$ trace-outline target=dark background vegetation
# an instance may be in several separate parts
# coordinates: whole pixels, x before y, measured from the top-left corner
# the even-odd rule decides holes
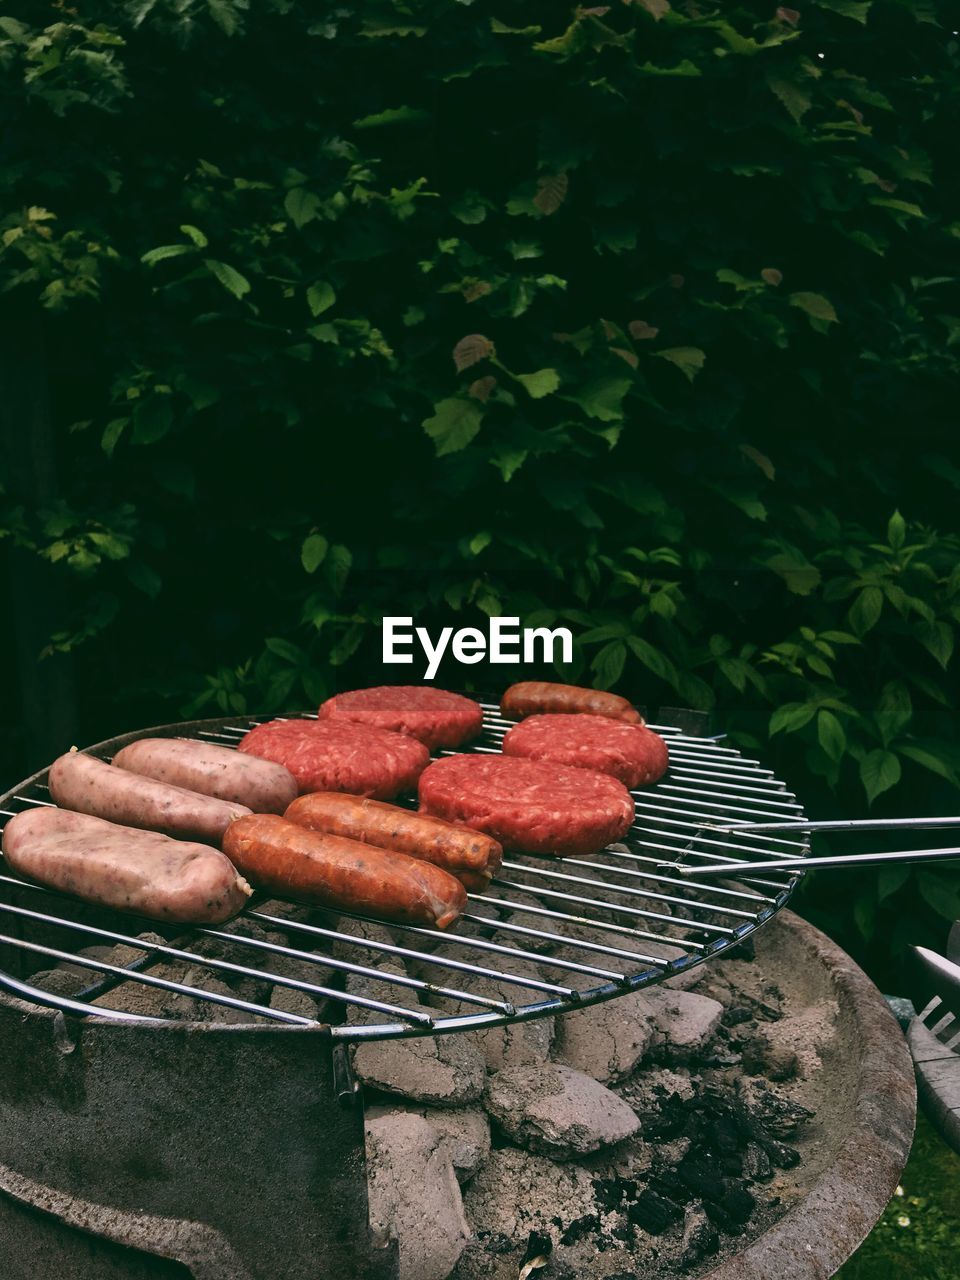
[[[804,0],[802,7],[637,0],[596,7],[481,0],[88,0],[83,6],[7,0],[0,21],[2,388],[5,694],[1,771],[7,785],[67,745],[178,717],[311,706],[335,688],[412,674],[380,667],[379,617],[411,613],[420,625],[475,625],[492,613],[572,627],[579,644],[564,678],[616,689],[643,704],[697,706],[788,780],[815,816],[956,811],[960,754],[954,635],[960,616],[957,418],[960,60],[951,7],[922,0]],[[905,942],[934,941],[960,911],[955,870],[821,874],[802,905],[892,989]],[[441,684],[498,688],[517,672],[445,666]]]

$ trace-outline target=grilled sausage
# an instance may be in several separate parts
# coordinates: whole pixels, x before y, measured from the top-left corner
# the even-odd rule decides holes
[[[231,821],[250,812],[246,806],[218,799],[131,773],[75,749],[56,760],[49,769],[48,784],[52,798],[62,807],[128,826],[153,830],[184,839],[197,839],[219,846],[224,832]]]
[[[318,792],[300,797],[291,804],[284,815],[286,819],[313,830],[347,838],[403,853],[441,867],[455,876],[470,890],[484,889],[502,861],[502,847],[491,837],[437,818],[417,813],[386,803],[342,793]]]
[[[547,682],[520,682],[509,687],[502,696],[500,707],[502,715],[509,719],[519,720],[529,715],[544,713],[590,714],[634,724],[645,724],[644,720],[628,700],[618,695],[586,688]]]
[[[158,833],[132,829],[83,814],[45,806],[17,814],[5,825],[2,844],[6,864],[16,873],[91,903],[159,920],[186,923],[221,923],[236,914],[244,905],[252,890],[223,853],[207,845],[175,840]]]
[[[282,814],[298,793],[298,786],[292,774],[280,764],[236,751],[236,749],[183,738],[142,738],[124,747],[113,758],[112,765],[139,775],[243,806],[253,812],[269,812]]]
[[[280,896],[401,922],[445,927],[459,918],[467,898],[462,884],[443,869],[408,856],[333,835],[317,833],[273,815],[251,815],[231,824],[224,837],[223,850],[236,866],[255,886]]]

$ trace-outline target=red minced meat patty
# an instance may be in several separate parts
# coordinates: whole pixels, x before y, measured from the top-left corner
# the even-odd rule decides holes
[[[544,761],[602,772],[618,779],[629,789],[657,782],[668,768],[668,750],[665,740],[647,727],[598,717],[575,714],[543,714],[528,717],[509,730],[503,740],[502,748],[504,755]]]
[[[385,800],[414,789],[419,776],[429,761],[429,750],[414,738],[366,725],[347,722],[294,719],[271,721],[257,726],[245,735],[238,745],[239,750],[282,764],[295,776],[301,793],[316,791],[338,791]]]
[[[409,735],[424,743],[432,750],[442,747],[455,747],[480,733],[484,714],[479,704],[464,696],[436,688],[417,686],[380,686],[341,693],[328,699],[319,708],[319,720],[335,720],[361,723]]]
[[[512,850],[561,855],[592,854],[625,835],[634,818],[634,802],[623,784],[606,774],[544,762],[497,755],[465,754],[434,761],[424,772],[419,783],[420,811],[487,833]]]

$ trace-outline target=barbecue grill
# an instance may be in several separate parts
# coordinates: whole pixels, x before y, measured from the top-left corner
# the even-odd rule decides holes
[[[800,822],[802,807],[769,770],[713,737],[687,713],[669,714],[670,723],[650,725],[669,742],[670,768],[659,784],[634,793],[637,819],[625,840],[592,857],[509,855],[487,891],[470,894],[464,921],[446,932],[390,923],[388,935],[336,919],[287,917],[257,897],[228,928],[170,928],[97,909],[0,873],[0,1036],[1,1236],[13,1232],[27,1260],[11,1277],[42,1275],[34,1258],[49,1258],[67,1278],[143,1276],[291,1280],[317,1275],[388,1277],[394,1273],[395,1249],[368,1235],[361,1109],[346,1050],[350,1042],[471,1031],[568,1012],[664,981],[741,944],[786,904],[801,875],[808,848],[806,833],[720,831],[720,820]],[[249,1016],[249,1023],[177,1022],[132,1014],[122,1004],[130,983],[159,988]],[[231,747],[259,720],[238,716],[151,728],[103,742],[90,750],[104,760],[140,736],[187,736]],[[678,875],[669,865],[790,859],[786,869],[738,876],[735,884]],[[69,996],[31,983],[33,972],[65,964],[96,972],[96,980]],[[0,799],[0,822],[31,806],[51,804],[43,770]],[[328,1022],[272,1006],[269,993],[284,987],[305,992],[331,1011]],[[468,751],[497,752],[508,725],[494,705],[484,704],[484,732]],[[269,966],[279,956],[316,967],[317,981],[280,975]],[[121,944],[131,949],[122,965],[81,953],[86,947]],[[254,1001],[229,992],[226,981],[253,978],[267,994]],[[172,980],[152,971],[171,960],[191,963],[190,979]],[[489,994],[491,980],[525,992],[529,1000],[499,999]],[[390,999],[365,995],[351,976],[388,988]],[[91,1233],[79,1250],[69,1228]],[[264,939],[264,930],[286,935],[284,944]],[[529,962],[548,977],[530,977]]]

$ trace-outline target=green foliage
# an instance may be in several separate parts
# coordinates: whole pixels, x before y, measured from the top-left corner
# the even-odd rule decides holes
[[[93,701],[127,723],[182,710],[271,710],[319,699],[330,684],[376,670],[383,612],[468,624],[497,611],[573,628],[579,642],[565,677],[621,689],[643,702],[709,708],[742,745],[764,753],[821,810],[952,805],[960,769],[954,639],[960,616],[955,425],[960,229],[956,166],[960,55],[938,4],[814,0],[802,9],[643,0],[602,9],[409,0],[307,5],[299,0],[90,0],[81,24],[12,0],[0,22],[0,103],[3,113],[0,285],[9,317],[43,312],[59,440],[60,505],[36,511],[15,491],[4,496],[0,528],[55,565],[76,605],[52,645],[75,650]],[[858,911],[865,930],[919,890],[916,877]]]

